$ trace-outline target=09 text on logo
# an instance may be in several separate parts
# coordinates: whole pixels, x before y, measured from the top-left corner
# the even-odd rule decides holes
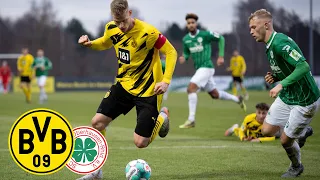
[[[9,146],[10,152],[14,160],[21,168],[30,173],[40,175],[45,175],[53,173],[63,168],[70,158],[73,151],[73,132],[71,127],[65,117],[55,111],[47,109],[35,109],[27,112],[18,118],[11,129],[9,137]]]

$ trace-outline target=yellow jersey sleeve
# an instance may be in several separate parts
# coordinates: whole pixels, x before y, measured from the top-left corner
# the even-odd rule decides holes
[[[153,47],[157,49],[166,56],[165,64],[166,63],[165,71],[162,82],[164,82],[170,84],[175,67],[177,58],[177,53],[175,49],[172,45],[166,38],[166,37],[159,32],[156,28],[152,28],[149,36],[146,42],[147,48],[149,49],[153,48]]]
[[[110,37],[109,33],[108,33],[110,29],[114,28],[114,26],[116,26],[113,22],[113,21],[106,24],[105,29],[104,35],[101,37],[92,41],[91,43],[92,43],[90,47],[92,49],[101,51],[102,50],[110,49],[113,45],[112,40],[111,41]]]

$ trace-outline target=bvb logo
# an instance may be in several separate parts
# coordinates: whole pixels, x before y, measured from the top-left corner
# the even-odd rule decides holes
[[[38,175],[45,175],[53,173],[63,168],[72,155],[73,149],[73,133],[72,128],[64,116],[54,111],[47,109],[34,109],[22,115],[16,120],[11,129],[8,142],[11,155],[15,162],[24,170],[30,173]]]

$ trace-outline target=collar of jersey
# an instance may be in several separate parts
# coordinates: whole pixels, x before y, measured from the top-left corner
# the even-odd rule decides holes
[[[189,31],[189,36],[192,38],[194,38],[198,35],[200,30],[198,28],[195,35],[192,35]]]
[[[273,41],[275,36],[277,33],[278,32],[274,31],[268,41],[267,44],[266,48],[268,49],[271,45]]]

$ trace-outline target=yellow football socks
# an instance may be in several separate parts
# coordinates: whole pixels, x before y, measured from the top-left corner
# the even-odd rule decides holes
[[[232,91],[233,95],[235,95],[236,97],[237,93],[237,88],[234,84],[232,87]]]
[[[158,118],[157,119],[156,123],[151,136],[149,144],[153,141],[158,134],[164,122],[164,118],[159,114]]]
[[[31,99],[31,89],[27,89],[26,96],[27,99],[30,103]]]
[[[27,101],[29,101],[30,103],[31,99],[31,89],[29,89],[26,87],[22,87],[22,90],[26,97]]]

